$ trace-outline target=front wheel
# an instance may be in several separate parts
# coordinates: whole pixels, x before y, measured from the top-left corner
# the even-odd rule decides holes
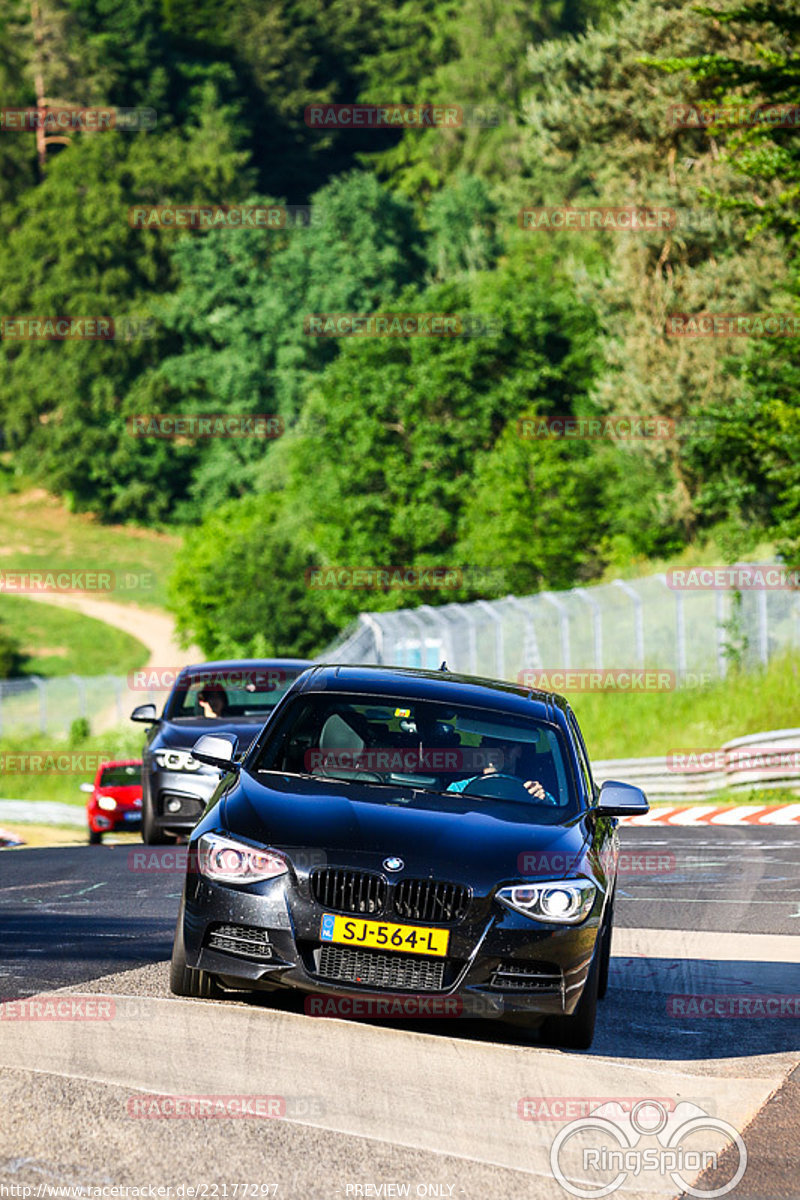
[[[220,999],[224,994],[214,976],[205,971],[189,968],[186,963],[183,935],[184,910],[181,905],[175,932],[170,969],[169,983],[171,992],[178,996],[202,999]]]
[[[143,843],[147,845],[165,845],[170,843],[171,837],[155,823],[150,802],[143,799],[141,826],[141,834]]]
[[[102,843],[102,838],[103,836],[101,831],[95,830],[90,827],[89,832],[88,843],[91,845],[98,845]]]

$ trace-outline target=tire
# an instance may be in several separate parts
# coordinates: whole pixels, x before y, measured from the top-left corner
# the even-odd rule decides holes
[[[598,998],[603,999],[608,991],[609,974],[613,928],[613,909],[614,899],[612,894],[609,904],[602,935],[601,953],[598,976]]]
[[[149,801],[143,801],[141,824],[141,834],[143,843],[147,845],[165,845],[173,841],[171,837],[155,823]]]
[[[171,962],[169,984],[171,992],[178,996],[201,999],[221,999],[224,993],[214,976],[205,971],[189,968],[186,963],[183,933],[184,908],[181,906],[175,932]]]
[[[542,1037],[547,1043],[569,1049],[590,1049],[593,1040],[596,1018],[598,998],[598,986],[601,966],[602,946],[598,939],[582,994],[574,1012],[570,1015],[546,1018],[542,1026]]]
[[[101,845],[103,835],[101,831],[97,831],[89,828],[88,844],[93,845]]]

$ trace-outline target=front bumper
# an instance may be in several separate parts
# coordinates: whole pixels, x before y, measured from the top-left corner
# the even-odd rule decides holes
[[[319,935],[322,916],[327,910],[313,901],[304,880],[291,875],[243,888],[217,885],[189,870],[182,912],[184,946],[187,966],[214,974],[228,987],[252,989],[293,988],[312,994],[345,998],[370,997],[452,998],[454,1003],[442,1014],[499,1018],[522,1014],[559,1015],[572,1012],[580,998],[593,954],[602,913],[603,897],[599,890],[593,911],[578,927],[538,923],[487,898],[475,897],[464,920],[451,925],[447,959],[364,950],[356,960],[351,949],[332,957]],[[352,970],[343,978],[342,963],[374,976],[371,983],[355,983]],[[385,981],[406,975],[400,986]]]
[[[195,772],[170,770],[153,763],[143,773],[144,802],[147,806],[154,827],[175,833],[188,834],[193,830],[219,783],[220,776],[218,772]]]

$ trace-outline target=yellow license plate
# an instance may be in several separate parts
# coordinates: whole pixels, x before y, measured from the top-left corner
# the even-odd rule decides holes
[[[438,956],[446,956],[449,940],[449,931],[427,927],[366,920],[324,913],[321,923],[320,935],[321,941],[402,952]]]

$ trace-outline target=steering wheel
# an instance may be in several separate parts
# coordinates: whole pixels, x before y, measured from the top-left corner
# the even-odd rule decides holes
[[[495,798],[514,801],[536,802],[534,798],[524,785],[524,782],[515,776],[502,773],[492,772],[474,779],[463,789],[462,794],[478,794]]]

